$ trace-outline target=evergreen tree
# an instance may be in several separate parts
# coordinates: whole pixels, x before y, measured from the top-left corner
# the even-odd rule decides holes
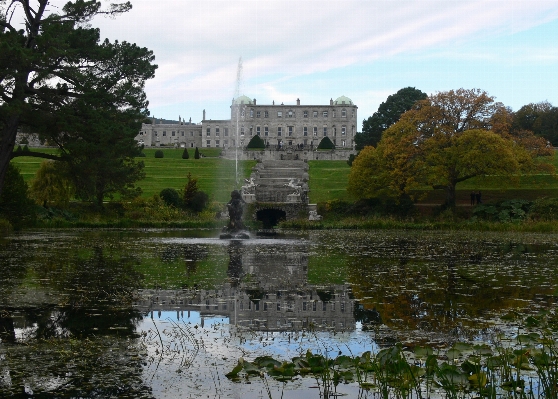
[[[265,149],[265,143],[262,138],[258,135],[254,135],[248,144],[246,148],[251,149]]]
[[[182,159],[189,159],[189,153],[187,147],[185,147],[182,155]]]
[[[318,150],[333,149],[335,148],[335,146],[331,140],[326,135],[320,142],[317,148]]]
[[[197,146],[195,149],[195,153],[194,158],[196,159],[200,159],[200,154]]]

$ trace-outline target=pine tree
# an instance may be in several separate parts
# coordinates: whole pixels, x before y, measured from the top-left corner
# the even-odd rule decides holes
[[[185,146],[184,151],[182,155],[182,159],[189,159],[189,155],[187,147],[186,148]]]
[[[194,158],[196,159],[200,159],[200,154],[197,146],[195,149],[195,153]]]

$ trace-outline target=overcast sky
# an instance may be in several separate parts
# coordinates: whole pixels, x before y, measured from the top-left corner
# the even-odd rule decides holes
[[[547,100],[558,106],[558,1],[524,0],[364,1],[263,0],[246,1],[132,0],[133,10],[114,19],[96,18],[92,25],[100,27],[102,36],[136,43],[154,51],[159,69],[146,87],[152,115],[168,119],[191,118],[193,122],[200,122],[205,108],[208,119],[226,119],[230,117],[230,103],[236,91],[239,57],[243,58],[239,92],[257,100],[259,104],[276,103],[295,104],[298,97],[302,104],[324,104],[342,95],[349,96],[358,107],[359,122],[374,113],[387,96],[404,87],[412,86],[429,94],[459,88],[480,88],[515,110],[528,103]]]

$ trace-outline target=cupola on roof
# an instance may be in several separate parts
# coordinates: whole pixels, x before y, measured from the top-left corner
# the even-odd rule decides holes
[[[234,100],[234,104],[240,104],[251,105],[253,104],[253,100],[246,96],[247,95],[243,95],[238,97]]]
[[[351,99],[343,95],[339,97],[334,101],[334,105],[353,105],[353,103]]]

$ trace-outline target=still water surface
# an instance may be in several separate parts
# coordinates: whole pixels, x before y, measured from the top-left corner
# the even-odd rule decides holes
[[[512,334],[527,315],[555,309],[558,290],[557,235],[515,234],[464,232],[344,231],[286,232],[274,239],[218,240],[218,232],[210,230],[51,230],[16,234],[0,241],[0,398],[25,394],[29,396],[102,398],[111,397],[164,397],[311,398],[320,396],[319,384],[309,376],[285,383],[268,378],[233,383],[225,377],[241,357],[249,360],[266,354],[283,361],[310,351],[334,357],[341,353],[354,355],[402,342],[407,347],[426,344],[441,348],[457,341],[488,341],[500,330]],[[342,384],[337,391],[354,397],[373,397],[352,384]]]

